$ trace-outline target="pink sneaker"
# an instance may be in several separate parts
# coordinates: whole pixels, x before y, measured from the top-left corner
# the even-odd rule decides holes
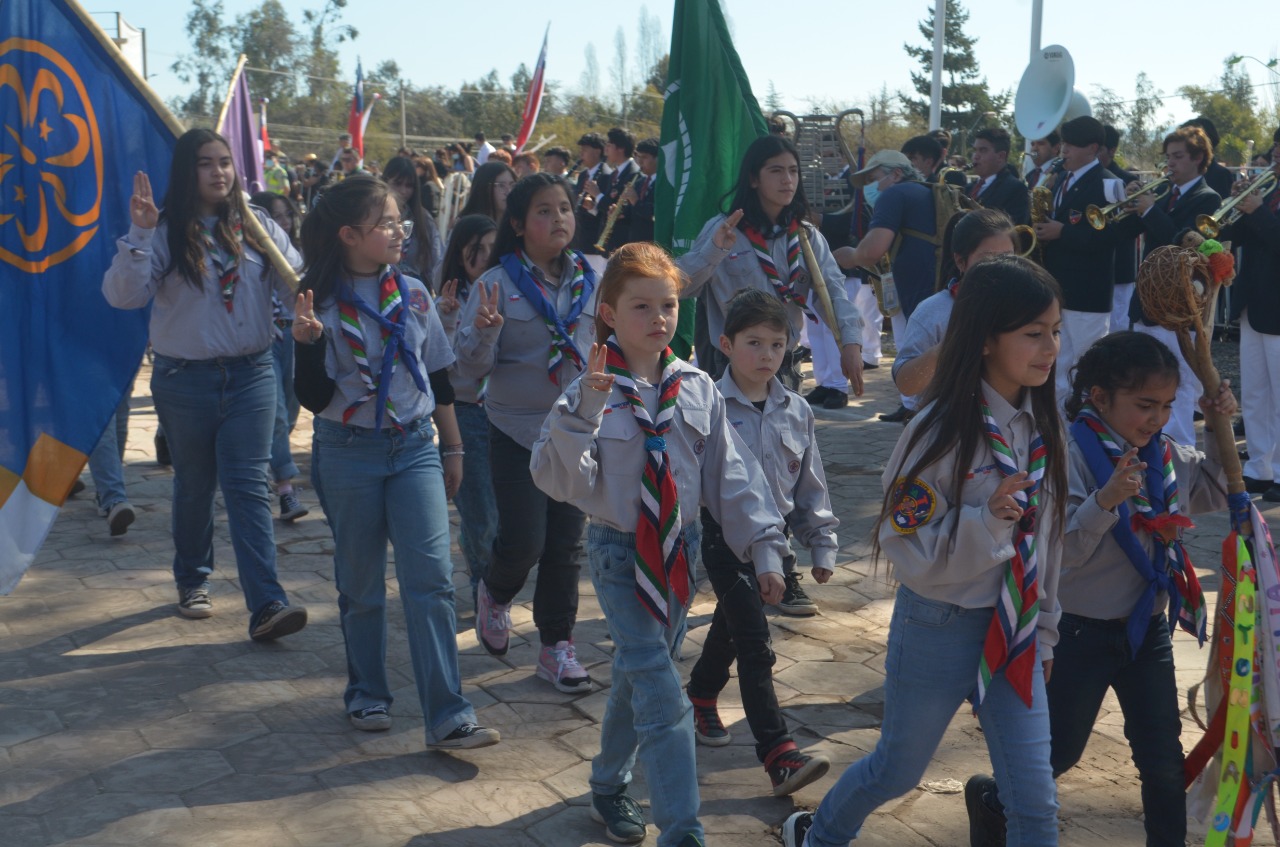
[[[552,646],[542,646],[536,676],[549,682],[559,691],[572,694],[589,692],[591,688],[591,679],[576,657],[576,651],[572,641],[562,641]]]
[[[477,637],[480,643],[489,654],[496,656],[502,656],[508,652],[511,623],[510,614],[511,603],[501,604],[495,602],[482,579],[477,587],[476,627]]]

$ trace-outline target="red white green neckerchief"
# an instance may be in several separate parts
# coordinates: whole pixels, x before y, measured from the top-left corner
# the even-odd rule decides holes
[[[238,261],[235,255],[220,244],[209,227],[200,223],[200,235],[214,267],[218,280],[224,305],[228,313],[232,313],[235,288],[240,278]],[[243,244],[242,223],[237,220],[231,223],[231,229],[234,240]]]
[[[1118,520],[1112,530],[1113,536],[1148,586],[1130,614],[1127,632],[1131,653],[1135,655],[1149,628],[1156,593],[1163,589],[1170,597],[1170,626],[1179,626],[1204,644],[1207,632],[1207,614],[1204,596],[1189,555],[1182,542],[1181,530],[1194,527],[1191,520],[1180,512],[1180,500],[1170,441],[1158,432],[1139,452],[1138,458],[1147,464],[1145,485],[1139,493],[1117,507]],[[1099,485],[1105,484],[1124,453],[1091,404],[1085,404],[1071,426],[1071,432]],[[1154,542],[1155,557],[1151,557],[1137,535],[1139,531],[1147,533]]]
[[[1015,529],[1013,557],[1007,562],[999,599],[984,642],[974,703],[980,705],[996,673],[1003,670],[1008,681],[1027,706],[1031,707],[1037,624],[1039,609],[1036,530],[1042,480],[1046,469],[1047,449],[1038,431],[1032,435],[1028,471],[1031,487],[1013,494],[1024,512]],[[1015,457],[983,396],[981,403],[986,439],[1001,478],[1006,478],[1019,472]]]
[[[690,581],[683,540],[677,489],[670,469],[665,436],[673,426],[682,376],[680,361],[668,347],[662,352],[657,414],[652,419],[641,398],[622,351],[612,335],[607,341],[607,371],[614,375],[614,384],[629,402],[636,421],[645,436],[646,461],[641,484],[640,515],[636,530],[635,575],[637,596],[649,612],[666,627],[672,622],[671,603],[673,599],[683,607],[689,603]]]
[[[403,359],[410,375],[419,390],[426,394],[427,390],[416,356],[405,344],[405,320],[406,316],[404,282],[398,269],[392,265],[385,265],[380,275],[378,309],[373,308],[357,294],[348,282],[339,287],[338,304],[341,332],[347,342],[366,390],[365,394],[350,404],[343,413],[343,423],[347,422],[364,403],[376,398],[375,429],[381,430],[384,411],[398,429],[402,424],[389,392],[397,365]],[[374,377],[360,319],[361,312],[372,319],[380,326],[382,347],[379,374]]]
[[[801,225],[798,219],[793,217],[786,226],[788,274],[787,279],[783,280],[772,258],[767,238],[760,230],[750,224],[744,224],[743,231],[755,253],[761,269],[779,297],[786,303],[796,303],[812,321],[817,321],[804,296],[796,289],[802,273],[802,261],[799,234]]]
[[[556,373],[566,356],[572,359],[579,369],[583,369],[585,360],[573,340],[579,319],[592,296],[595,286],[595,275],[580,252],[565,250],[564,259],[573,267],[573,274],[569,283],[572,300],[568,314],[561,318],[553,299],[539,280],[530,261],[519,248],[512,253],[503,255],[499,260],[507,274],[521,293],[543,318],[551,337],[548,355],[548,378],[556,383]]]
[[[953,299],[957,296],[960,282],[960,278],[956,277],[952,277],[947,283],[945,287]]]

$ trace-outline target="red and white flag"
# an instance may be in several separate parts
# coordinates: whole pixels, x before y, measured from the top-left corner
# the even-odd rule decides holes
[[[526,101],[522,115],[522,124],[516,140],[517,153],[521,152],[531,136],[537,120],[545,86],[545,71],[547,48],[547,36],[549,32],[549,23],[548,23],[538,60],[531,81]]]
[[[263,97],[260,101],[260,127],[262,151],[264,154],[272,151],[272,146],[269,138],[267,120],[267,111],[266,107],[269,100]]]

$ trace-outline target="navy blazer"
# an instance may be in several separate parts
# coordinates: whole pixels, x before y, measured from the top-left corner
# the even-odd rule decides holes
[[[577,202],[575,206],[576,226],[572,247],[585,253],[599,253],[592,248],[603,226],[604,216],[598,209],[596,214],[592,214],[583,208],[580,202],[589,174],[585,168],[578,175],[576,186]],[[602,162],[596,174],[595,181],[602,192],[607,184],[611,170],[607,163]]]
[[[1219,237],[1243,249],[1239,275],[1232,285],[1231,310],[1233,318],[1240,318],[1243,311],[1247,309],[1249,313],[1244,318],[1255,331],[1269,335],[1280,335],[1280,209],[1272,208],[1275,201],[1280,198],[1280,188],[1274,194],[1266,199],[1261,207],[1251,214],[1241,216],[1240,220],[1223,230]]]
[[[1143,258],[1159,247],[1173,244],[1177,233],[1186,228],[1194,227],[1196,219],[1200,214],[1211,214],[1220,206],[1221,198],[1202,177],[1193,187],[1180,197],[1172,209],[1168,209],[1169,196],[1157,200],[1145,216],[1135,214],[1116,225],[1121,233],[1144,235]],[[1131,320],[1136,323],[1140,321],[1147,326],[1153,325],[1146,317],[1139,298],[1135,296],[1131,302],[1129,312]]]
[[[1004,211],[1012,220],[1015,225],[1030,225],[1030,195],[1027,185],[1006,167],[998,173],[995,178],[975,199],[984,207]]]
[[[1137,266],[1137,235],[1130,238],[1122,238],[1117,242],[1115,254],[1114,280],[1117,285],[1132,283],[1136,281]],[[1126,185],[1138,179],[1137,175],[1120,167],[1113,162],[1106,168]]]
[[[1095,231],[1083,214],[1088,205],[1106,206],[1104,178],[1109,179],[1113,176],[1099,163],[1072,182],[1052,219],[1064,224],[1060,238],[1043,242],[1044,265],[1062,287],[1065,309],[1094,313],[1110,313],[1112,306],[1114,252],[1118,237],[1115,226]],[[1057,174],[1050,188],[1056,193],[1056,187],[1066,175],[1064,171]]]

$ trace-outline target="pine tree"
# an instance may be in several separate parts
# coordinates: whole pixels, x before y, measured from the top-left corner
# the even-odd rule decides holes
[[[958,0],[947,0],[944,40],[943,82],[941,119],[943,128],[967,130],[977,116],[986,111],[1005,112],[1013,96],[1007,90],[995,96],[991,96],[986,78],[981,75],[973,49],[978,40],[963,31],[970,16]],[[904,43],[904,51],[920,64],[920,72],[912,72],[911,76],[914,90],[922,97],[915,99],[900,95],[904,107],[909,113],[927,121],[929,115],[933,65],[934,11],[931,3],[926,19],[920,22],[919,30],[925,41],[923,48]]]

